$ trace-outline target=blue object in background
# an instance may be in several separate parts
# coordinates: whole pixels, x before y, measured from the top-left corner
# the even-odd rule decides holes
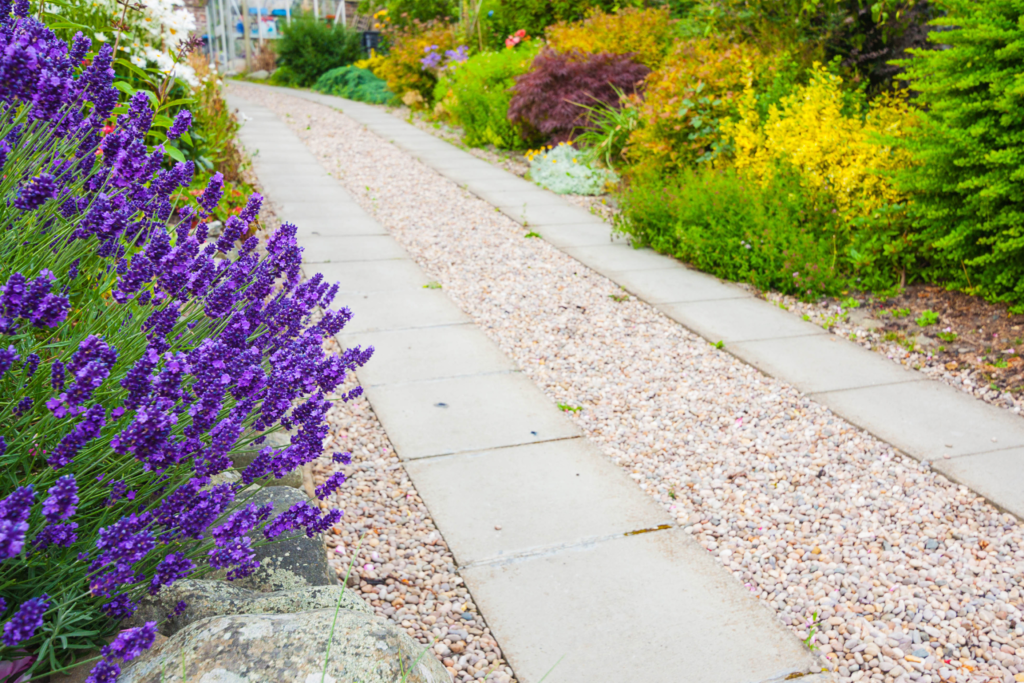
[[[287,10],[283,9],[274,9],[270,12],[274,16],[287,16]]]

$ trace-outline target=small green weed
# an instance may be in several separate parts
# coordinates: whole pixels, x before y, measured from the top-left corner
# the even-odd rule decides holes
[[[993,367],[1000,368],[1005,368],[1009,366],[1005,358],[998,358],[990,362]]]
[[[840,307],[847,310],[851,310],[859,307],[860,303],[857,299],[850,297],[849,298],[843,299],[840,303]]]
[[[441,283],[435,281],[431,281],[424,285],[423,284],[423,288],[430,289],[441,289],[442,287]]]
[[[915,321],[918,326],[925,327],[939,323],[939,315],[933,311],[929,310],[925,310],[917,317]]]
[[[718,341],[713,343],[712,346],[713,346],[717,349],[723,349],[725,346],[724,341],[720,340]]]
[[[898,318],[903,318],[908,317],[911,313],[910,308],[892,308],[889,312],[893,317]]]
[[[674,488],[670,488],[668,494],[671,500],[676,500],[677,496],[676,492],[675,492]]]
[[[613,294],[608,297],[617,302],[624,302],[629,300],[629,296],[624,294],[622,295]]]
[[[776,303],[778,307],[783,310],[789,310],[789,308],[784,302],[780,301]]]
[[[533,231],[529,231],[523,236],[526,238],[539,238],[542,236],[541,235]]]
[[[941,340],[945,342],[952,342],[958,339],[958,334],[954,332],[948,331],[939,332],[936,336]]]
[[[811,317],[807,314],[803,314],[802,317],[803,320],[806,321],[810,322],[811,321]]]
[[[814,611],[812,618],[808,625],[809,627],[809,632],[807,637],[804,641],[804,644],[812,651],[817,649],[817,645],[814,643],[814,639],[817,633],[817,627],[820,623],[818,611]]]
[[[564,412],[568,412],[577,413],[582,411],[582,407],[578,406],[573,406],[568,404],[562,403],[558,403],[557,407]]]

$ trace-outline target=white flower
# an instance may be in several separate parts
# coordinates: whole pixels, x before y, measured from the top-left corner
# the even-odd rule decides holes
[[[101,42],[105,42],[109,39],[107,37],[104,33],[100,32],[98,32],[94,34],[96,40]]]
[[[141,68],[145,68],[147,64],[146,58],[138,54],[130,56],[130,61],[137,66]]]

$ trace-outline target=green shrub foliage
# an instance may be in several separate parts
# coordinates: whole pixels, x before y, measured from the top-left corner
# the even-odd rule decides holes
[[[511,149],[522,148],[527,144],[520,126],[509,121],[507,115],[512,94],[511,89],[518,77],[528,71],[539,46],[539,41],[531,41],[512,50],[482,53],[472,57],[465,62],[451,67],[444,72],[434,92],[435,99],[465,132],[465,142],[472,146],[493,145],[498,148]]]
[[[288,83],[306,87],[313,85],[320,76],[329,70],[348,65],[362,57],[360,35],[342,26],[333,26],[309,17],[300,17],[284,28],[281,39],[276,42],[279,66],[287,68]]]
[[[350,65],[333,69],[320,76],[312,88],[323,93],[374,104],[384,104],[392,100],[395,96],[388,89],[385,81],[376,77],[371,71]]]
[[[676,257],[704,271],[729,280],[747,282],[757,287],[810,298],[838,291],[844,283],[837,258],[844,246],[829,205],[804,187],[795,175],[780,172],[766,189],[732,170],[719,171],[704,166],[672,176],[650,173],[632,178],[619,197],[621,213],[616,223],[617,230],[631,235],[636,243],[645,244]]]
[[[1016,311],[1024,310],[1024,194],[1021,190],[1024,177],[1024,109],[1020,108],[1024,82],[1024,26],[1019,21],[1024,12],[1023,0],[949,0],[949,16],[934,22],[945,30],[931,32],[932,41],[943,44],[944,49],[915,51],[913,59],[904,62],[907,76],[923,111],[920,129],[909,144],[919,164],[897,178],[913,198],[911,213],[924,249],[932,249],[934,272],[930,274],[993,300],[1011,303]]]
[[[520,29],[524,29],[532,37],[541,37],[547,27],[560,21],[577,21],[584,18],[588,12],[595,8],[609,13],[621,8],[635,6],[643,6],[643,2],[627,0],[499,0],[499,6],[493,18],[493,30],[500,40]]]
[[[594,167],[588,164],[584,154],[567,143],[562,143],[549,150],[530,154],[530,179],[539,185],[558,194],[599,195],[604,193],[610,184],[617,182],[618,178],[612,171]]]

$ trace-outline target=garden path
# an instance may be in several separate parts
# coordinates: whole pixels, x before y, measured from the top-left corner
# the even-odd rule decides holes
[[[517,365],[408,254],[405,248],[328,173],[290,127],[247,89],[231,87],[228,101],[247,117],[240,138],[254,156],[256,175],[281,219],[297,224],[300,244],[307,249],[307,269],[341,285],[339,299],[355,313],[342,341],[375,345],[377,354],[359,376],[370,402],[456,558],[462,576],[520,681],[535,683],[564,657],[548,680],[591,682],[627,680],[745,682],[772,681],[821,668],[809,651],[699,544],[673,524],[669,512],[643,493]],[[427,136],[405,142],[451,169],[463,168],[462,152],[450,157]],[[387,139],[408,135],[404,123],[385,116],[375,123]],[[558,234],[595,234],[601,227],[588,220],[575,227],[573,215]],[[504,180],[487,165],[467,169],[474,180]],[[534,196],[525,197],[531,212],[537,212]]]
[[[421,162],[492,205],[551,244],[712,343],[721,342],[728,353],[798,389],[852,423],[981,495],[1020,518],[1024,518],[1024,420],[995,406],[988,405],[919,372],[896,365],[859,346],[828,333],[818,325],[798,319],[740,287],[688,267],[674,259],[646,248],[637,250],[612,236],[609,225],[589,212],[509,172],[496,167],[373,106],[307,91],[285,90],[290,95],[344,110],[345,114]]]

